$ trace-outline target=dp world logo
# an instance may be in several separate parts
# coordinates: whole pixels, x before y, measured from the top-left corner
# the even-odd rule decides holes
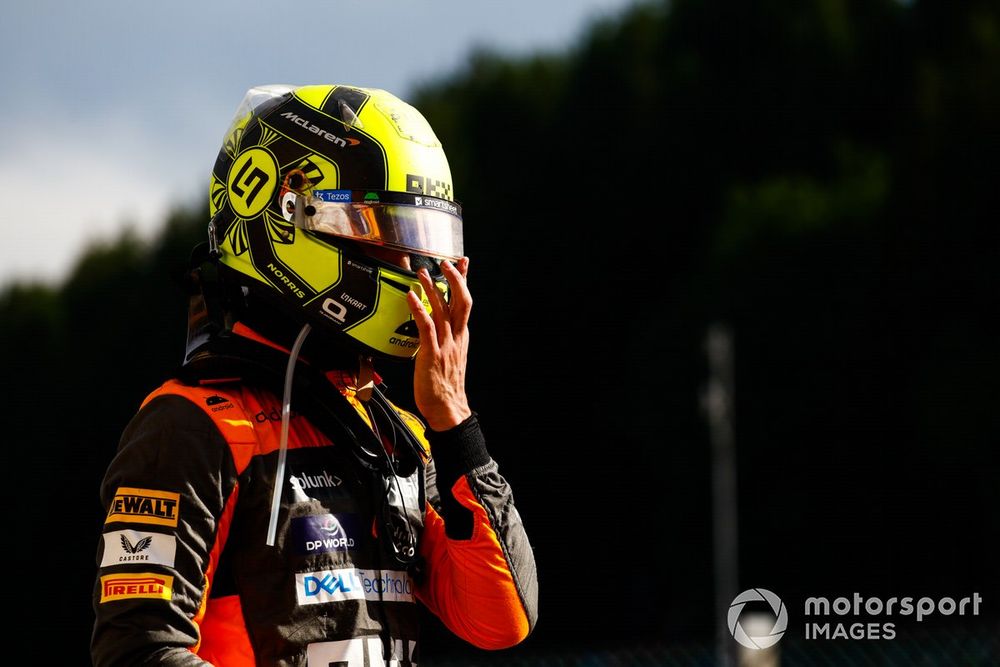
[[[762,649],[767,648],[777,643],[785,632],[788,622],[788,617],[786,607],[778,596],[769,590],[760,588],[746,590],[738,595],[731,604],[728,614],[728,626],[731,634],[738,643],[750,649]],[[764,627],[758,627],[750,626],[750,631],[761,634],[749,635],[740,622],[741,614],[746,603],[764,601],[769,604],[776,620],[769,631]]]

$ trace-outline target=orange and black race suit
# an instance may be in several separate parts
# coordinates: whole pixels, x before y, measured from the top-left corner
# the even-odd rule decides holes
[[[447,432],[426,431],[413,415],[396,409],[430,456],[409,480],[400,476],[391,486],[413,505],[419,499],[419,570],[398,565],[379,545],[379,494],[389,493],[358,474],[344,442],[335,441],[303,416],[292,411],[274,546],[266,544],[281,434],[281,402],[273,392],[247,383],[191,384],[172,379],[149,395],[125,431],[100,490],[107,514],[97,555],[99,570],[94,591],[95,624],[91,648],[94,665],[290,665],[364,667],[417,664],[417,602],[429,608],[451,631],[476,646],[489,649],[510,647],[525,638],[535,623],[537,583],[533,556],[509,487],[488,454],[475,416]],[[369,418],[342,373],[325,375],[370,427]]]

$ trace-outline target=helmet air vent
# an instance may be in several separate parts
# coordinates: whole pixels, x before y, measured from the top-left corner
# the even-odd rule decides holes
[[[352,128],[363,129],[363,124],[353,109],[344,101],[340,99],[339,106],[343,121],[348,127],[348,129]]]

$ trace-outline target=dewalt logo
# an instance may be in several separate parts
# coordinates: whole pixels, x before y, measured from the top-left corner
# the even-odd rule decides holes
[[[105,523],[122,522],[143,523],[166,526],[176,527],[178,522],[179,500],[179,493],[126,487],[119,487],[109,509]]]

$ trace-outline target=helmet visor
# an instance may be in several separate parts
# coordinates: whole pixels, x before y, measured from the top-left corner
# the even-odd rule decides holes
[[[433,197],[396,192],[337,190],[314,190],[295,195],[294,224],[298,227],[307,230],[395,248],[442,259],[457,260],[463,256],[462,216],[460,206],[450,201]]]

